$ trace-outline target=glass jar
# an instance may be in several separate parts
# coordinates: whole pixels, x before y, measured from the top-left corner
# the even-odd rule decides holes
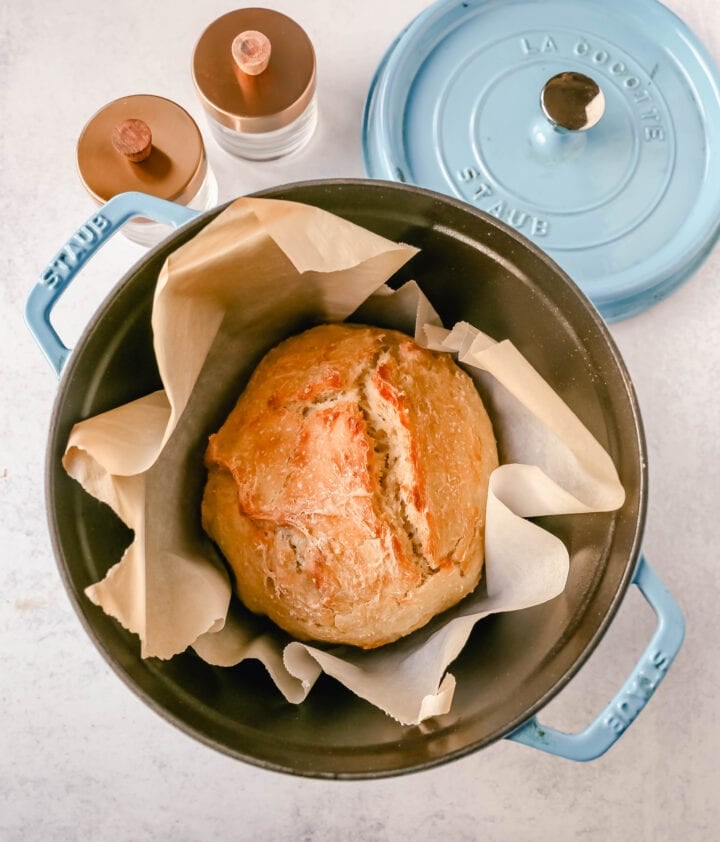
[[[306,33],[294,20],[276,11],[258,8],[238,9],[217,19],[206,28],[195,47],[192,66],[194,82],[212,133],[221,147],[233,155],[252,160],[267,160],[282,157],[300,149],[311,139],[317,124],[316,63],[313,45]]]
[[[181,106],[166,98],[150,95],[133,95],[110,102],[98,111],[84,127],[77,144],[77,161],[78,171],[85,187],[98,204],[103,204],[119,192],[138,191],[203,211],[216,206],[218,195],[217,182],[209,166],[201,133],[195,121]],[[162,240],[170,232],[168,226],[138,217],[128,222],[121,230],[129,239],[141,245],[150,246]]]

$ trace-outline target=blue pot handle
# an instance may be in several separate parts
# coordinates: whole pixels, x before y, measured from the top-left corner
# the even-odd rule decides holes
[[[649,645],[632,672],[612,701],[592,724],[580,734],[567,734],[540,724],[534,715],[510,735],[510,739],[555,755],[578,761],[592,760],[606,752],[622,735],[643,709],[663,679],[682,645],[685,631],[684,618],[678,606],[645,559],[641,556],[633,580],[656,614],[658,625]]]
[[[51,324],[50,315],[59,298],[83,266],[107,240],[129,220],[135,217],[143,217],[177,228],[195,218],[200,212],[181,205],[138,192],[126,192],[113,197],[72,235],[43,272],[26,301],[25,318],[29,328],[56,373],[60,373],[70,353],[70,349],[65,346]]]

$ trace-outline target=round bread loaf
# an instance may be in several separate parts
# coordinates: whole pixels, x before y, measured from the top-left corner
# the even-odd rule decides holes
[[[484,558],[484,522],[489,476],[498,463],[492,427],[473,382],[448,355],[424,350],[402,332],[334,323],[320,326],[282,342],[262,360],[221,430],[210,438],[205,460],[209,473],[202,506],[203,525],[233,568],[238,596],[251,611],[266,615],[293,637],[373,648],[393,641],[419,628],[472,591],[479,582]]]

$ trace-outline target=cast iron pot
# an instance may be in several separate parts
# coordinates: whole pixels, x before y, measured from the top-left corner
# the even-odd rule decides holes
[[[639,412],[629,376],[603,321],[575,284],[538,248],[498,220],[456,200],[417,188],[385,182],[338,180],[294,184],[257,194],[316,205],[389,238],[418,246],[421,250],[392,281],[396,284],[415,278],[448,324],[464,318],[498,339],[509,338],[566,401],[613,457],[628,497],[620,512],[542,519],[542,525],[560,537],[571,551],[571,572],[565,593],[543,605],[482,620],[451,669],[458,681],[451,713],[415,726],[402,726],[323,675],[303,705],[287,704],[258,663],[252,661],[231,669],[212,668],[190,651],[166,662],[140,659],[138,640],[83,596],[85,587],[105,576],[132,538],[109,509],[86,494],[62,469],[61,458],[73,424],[161,387],[152,349],[150,318],[155,280],[166,257],[210,222],[222,208],[202,214],[137,193],[117,196],[94,215],[63,247],[30,294],[26,314],[29,325],[53,367],[62,375],[50,427],[46,469],[47,512],[54,550],[69,597],[92,640],[124,682],[156,711],[194,737],[230,755],[267,768],[308,776],[362,779],[422,769],[479,749],[504,736],[576,760],[592,759],[607,750],[639,713],[662,679],[682,643],[683,615],[640,554],[646,499],[646,453]],[[658,615],[658,628],[636,668],[604,712],[582,734],[568,735],[539,724],[535,715],[578,671],[606,631],[629,585],[635,582]],[[48,321],[52,307],[82,265],[126,221],[138,215],[180,228],[127,272],[102,305],[71,354]]]

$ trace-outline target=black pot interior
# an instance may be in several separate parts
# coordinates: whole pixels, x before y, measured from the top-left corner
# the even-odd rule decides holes
[[[72,424],[161,387],[151,344],[150,314],[154,284],[165,257],[209,222],[219,211],[207,213],[162,244],[131,270],[105,302],[74,350],[61,382],[50,433],[47,469],[48,516],[59,566],[73,602],[92,639],[124,681],[152,707],[192,735],[233,756],[271,768],[305,775],[335,777],[369,777],[419,769],[477,749],[510,732],[558,691],[587,658],[612,617],[632,575],[644,518],[645,486],[643,440],[632,387],[606,329],[585,297],[547,257],[496,220],[446,197],[391,183],[347,181],[297,184],[261,194],[319,206],[390,238],[418,246],[422,251],[392,280],[395,285],[414,277],[449,324],[463,318],[498,339],[509,337],[579,416],[615,459],[628,499],[620,512],[544,519],[541,524],[562,538],[571,553],[571,575],[565,592],[555,600],[531,609],[482,620],[451,669],[458,681],[452,712],[414,727],[404,727],[324,676],[300,706],[287,703],[256,661],[228,669],[210,667],[190,651],[167,662],[140,659],[138,640],[91,603],[82,592],[118,561],[132,536],[108,508],[88,496],[62,470],[61,459]]]

